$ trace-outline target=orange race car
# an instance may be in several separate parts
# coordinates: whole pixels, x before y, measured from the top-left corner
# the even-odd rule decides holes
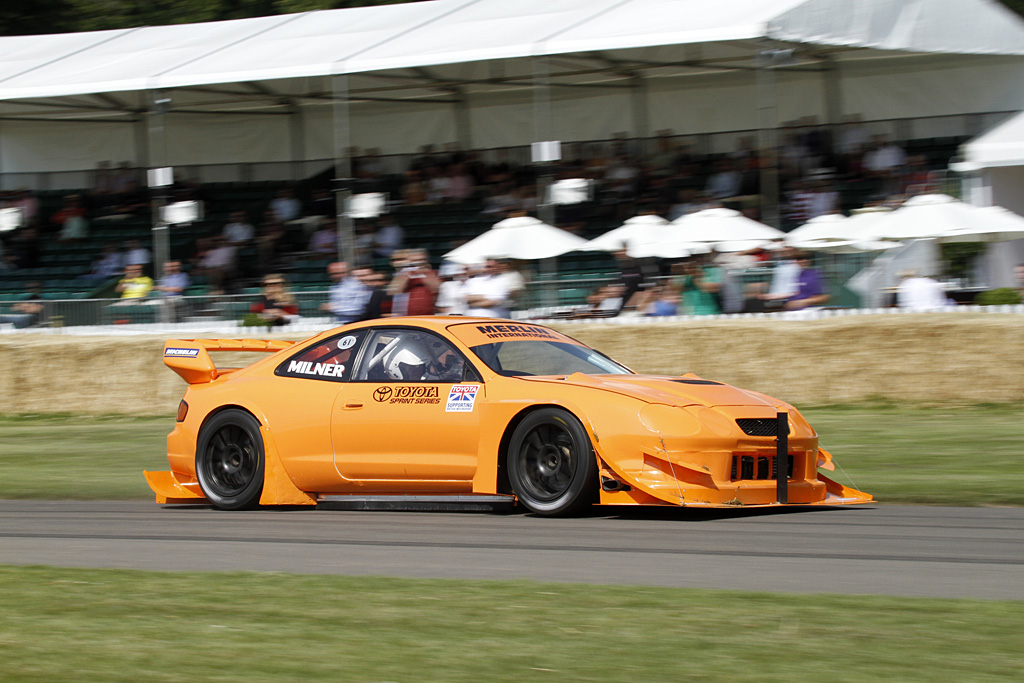
[[[866,503],[873,497],[827,479],[817,469],[833,469],[831,454],[819,447],[817,434],[795,409],[782,401],[692,375],[672,377],[639,375],[588,346],[545,326],[492,319],[425,317],[366,321],[328,331],[301,342],[244,340],[171,340],[164,347],[164,362],[189,383],[167,442],[170,471],[144,473],[160,504],[207,502],[225,510],[265,505],[312,505],[372,500],[483,503],[515,502],[542,516],[574,513],[589,504],[721,507]],[[210,352],[266,352],[272,354],[242,369],[216,369]]]

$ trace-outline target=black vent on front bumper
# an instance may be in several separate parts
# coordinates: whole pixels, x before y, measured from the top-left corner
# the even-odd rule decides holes
[[[731,480],[768,480],[777,478],[777,459],[773,456],[734,455],[732,460],[731,473]],[[792,479],[794,460],[792,455],[788,458],[787,479]]]
[[[764,437],[773,436],[777,436],[778,422],[776,418],[738,418],[736,421],[738,425],[746,435]]]

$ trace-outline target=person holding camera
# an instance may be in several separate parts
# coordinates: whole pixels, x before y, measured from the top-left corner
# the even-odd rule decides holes
[[[441,282],[435,270],[431,269],[425,249],[411,249],[406,252],[405,257],[396,274],[387,288],[387,292],[393,299],[393,313],[397,315],[434,315],[436,298]]]

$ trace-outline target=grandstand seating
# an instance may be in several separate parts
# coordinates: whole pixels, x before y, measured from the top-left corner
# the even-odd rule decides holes
[[[101,283],[79,280],[79,276],[89,271],[92,259],[110,242],[121,244],[127,239],[138,239],[148,246],[151,233],[152,219],[148,212],[120,219],[91,221],[87,239],[74,243],[59,243],[49,238],[42,242],[38,268],[0,271],[0,301],[15,301],[24,293],[29,282],[40,281],[46,299],[78,299],[111,294],[113,282]],[[268,203],[286,183],[276,181],[260,181],[247,183],[208,183],[201,188],[206,216],[196,224],[173,227],[170,234],[171,257],[188,262],[197,238],[219,233],[233,211],[244,210],[254,224],[258,223]],[[397,223],[404,227],[407,246],[419,246],[427,249],[435,265],[439,263],[443,254],[459,243],[482,233],[493,224],[494,219],[481,214],[482,205],[474,200],[466,203],[397,207],[394,212]],[[576,253],[559,257],[558,264],[559,302],[576,302],[583,300],[590,287],[583,283],[613,276],[617,271],[612,256],[601,253]],[[324,290],[331,284],[325,272],[329,259],[297,255],[284,270],[296,291]],[[903,143],[907,153],[925,155],[931,168],[944,168],[964,139],[949,137],[912,140]],[[862,206],[879,192],[878,184],[869,180],[849,180],[840,183],[841,209],[845,211]],[[589,217],[582,237],[591,238],[619,225],[620,221],[598,211]],[[71,190],[37,192],[41,216],[48,217],[59,209],[65,195],[75,193]],[[187,295],[200,295],[209,292],[204,278],[194,278]],[[259,274],[249,269],[241,291],[254,293]],[[390,266],[384,259],[377,259],[373,264],[376,269],[387,272]],[[400,179],[390,179],[392,196],[398,196]],[[242,261],[254,260],[254,252],[242,253]]]

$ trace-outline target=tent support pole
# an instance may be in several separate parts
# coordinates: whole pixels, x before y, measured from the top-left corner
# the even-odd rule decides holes
[[[148,135],[148,155],[149,169],[156,169],[168,166],[166,131],[166,115],[172,103],[169,95],[160,91],[147,91],[148,107],[146,116]],[[162,220],[161,211],[167,200],[166,194],[167,189],[148,178],[151,195],[152,229],[152,255],[154,280],[162,278],[164,265],[170,258],[169,225]]]
[[[776,85],[773,67],[777,54],[770,42],[763,42],[755,59],[757,104],[759,125],[760,187],[760,222],[778,229],[781,224],[779,213],[779,190],[777,136]]]
[[[533,59],[534,81],[533,89],[534,117],[534,139],[539,142],[553,141],[554,135],[552,120],[552,94],[550,78],[550,64],[547,56],[538,56]],[[532,160],[539,168],[537,180],[538,217],[543,222],[556,227],[557,215],[555,206],[547,196],[549,187],[555,178],[550,161],[541,161],[536,158]],[[557,271],[555,259],[542,259],[540,263],[540,278],[544,281],[554,281]],[[556,285],[548,285],[540,291],[540,306],[554,306],[556,302]]]
[[[336,204],[337,236],[337,252],[339,260],[348,262],[350,266],[354,265],[355,259],[354,231],[353,222],[347,210],[352,191],[352,170],[349,86],[347,75],[338,73],[332,77],[332,93],[334,128],[334,188]]]

